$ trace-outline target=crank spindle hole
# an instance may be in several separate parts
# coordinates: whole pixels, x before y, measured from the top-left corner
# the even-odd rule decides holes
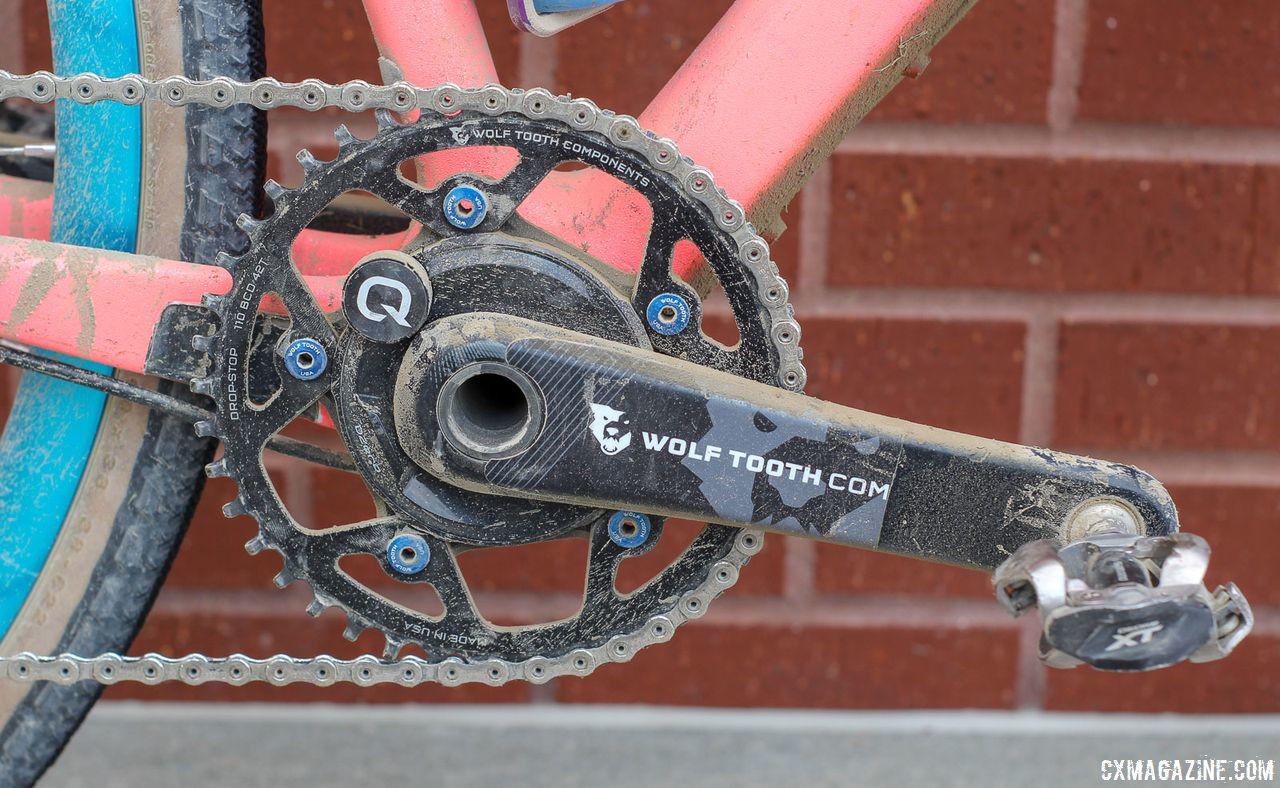
[[[456,395],[458,406],[457,412],[463,421],[464,428],[478,436],[507,436],[525,425],[529,417],[529,402],[520,387],[511,379],[495,373],[482,373],[470,377],[460,385]]]
[[[524,450],[536,440],[543,421],[545,408],[535,384],[517,369],[498,362],[480,362],[464,368],[453,375],[441,389],[437,407],[445,437],[459,449],[475,457],[498,458],[514,456]]]

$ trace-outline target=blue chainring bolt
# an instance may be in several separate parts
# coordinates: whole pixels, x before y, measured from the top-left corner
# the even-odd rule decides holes
[[[625,549],[636,548],[646,543],[651,533],[652,527],[648,516],[641,513],[625,511],[617,511],[611,517],[608,524],[609,536],[616,545]]]
[[[284,363],[287,370],[294,378],[306,381],[313,380],[323,373],[327,366],[327,354],[322,345],[314,339],[308,338],[294,340],[287,348],[284,355]]]
[[[481,223],[487,213],[487,199],[482,191],[472,186],[460,185],[450,190],[445,197],[443,207],[446,220],[453,226],[459,229],[468,230],[473,229]]]
[[[396,572],[403,575],[411,575],[419,573],[428,565],[430,558],[430,549],[425,539],[418,534],[398,534],[387,545],[387,560]]]
[[[681,332],[686,328],[690,320],[691,313],[689,304],[684,298],[673,293],[663,293],[653,298],[649,303],[646,314],[647,321],[651,329],[660,334],[670,336]]]

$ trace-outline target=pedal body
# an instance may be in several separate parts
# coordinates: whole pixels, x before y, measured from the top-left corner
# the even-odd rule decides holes
[[[1070,668],[1084,663],[1105,671],[1143,671],[1166,667],[1184,661],[1201,662],[1224,658],[1251,629],[1254,620],[1247,601],[1233,583],[1209,592],[1203,582],[1210,551],[1204,539],[1189,533],[1149,536],[1110,533],[1090,536],[1061,548],[1052,539],[1026,543],[998,568],[993,579],[998,600],[1016,617],[1038,607],[1041,619],[1041,659],[1051,667]]]

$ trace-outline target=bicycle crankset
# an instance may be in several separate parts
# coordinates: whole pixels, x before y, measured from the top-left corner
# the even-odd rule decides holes
[[[628,118],[601,111],[588,101],[489,86],[481,89],[214,83],[126,81],[101,87],[108,98],[123,90],[172,102],[248,103],[422,110],[419,120],[405,124],[381,110],[377,136],[363,141],[338,128],[339,156],[329,163],[299,153],[307,177],[296,190],[266,184],[274,210],[264,219],[241,218],[252,245],[243,257],[218,260],[234,276],[231,291],[203,299],[216,321],[175,304],[157,333],[147,371],[181,377],[217,404],[196,430],[224,441],[224,455],[207,470],[234,479],[240,491],[224,512],[256,517],[260,530],[247,549],[278,551],[284,562],[277,584],[303,580],[313,591],[312,615],[334,606],[347,613],[349,638],[370,627],[385,634],[387,660],[414,643],[429,655],[395,662],[232,658],[23,658],[10,662],[10,676],[59,680],[311,681],[490,682],[584,674],[665,639],[733,583],[768,531],[993,570],[1000,599],[1016,614],[1040,605],[1048,664],[1132,670],[1224,656],[1249,631],[1252,614],[1233,585],[1210,596],[1201,582],[1208,551],[1201,540],[1177,533],[1177,511],[1160,483],[1129,466],[948,432],[806,398],[797,325],[767,246],[707,173]],[[567,163],[601,169],[640,194],[652,209],[652,227],[640,267],[627,276],[525,223],[517,209],[549,172]],[[584,539],[589,554],[579,610],[534,624],[502,625],[484,619],[457,559],[467,551],[556,540]],[[262,460],[264,448],[289,446],[280,430],[321,408],[331,416],[350,455],[327,460],[358,473],[377,503],[373,519],[329,528],[306,528],[281,500]],[[293,241],[335,199],[351,190],[372,194],[407,214],[417,231],[410,242],[366,256],[327,296],[291,262]],[[509,147],[519,159],[501,178],[459,173],[428,189],[401,174],[401,165],[431,153],[477,146]],[[672,271],[676,248],[693,242],[722,289],[741,340],[727,347],[704,333],[701,295]],[[707,522],[686,550],[641,587],[623,593],[614,581],[621,561],[652,549],[670,516]],[[389,598],[384,582],[434,590],[443,610],[422,609]],[[378,563],[384,583],[358,581],[347,561],[362,556]],[[33,97],[51,96],[65,87],[48,79],[23,88]],[[197,351],[175,352],[177,337]]]

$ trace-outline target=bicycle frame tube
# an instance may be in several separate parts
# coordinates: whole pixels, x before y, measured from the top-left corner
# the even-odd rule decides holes
[[[370,253],[389,248],[399,248],[411,233],[407,231],[386,236],[339,233],[308,229],[301,233],[293,248],[294,260],[299,269],[311,275],[342,275],[349,271],[353,264]],[[10,236],[34,240],[49,240],[51,236],[52,214],[52,195],[48,184],[11,176],[0,175],[0,237]]]
[[[683,152],[714,172],[718,181],[768,236],[782,231],[779,213],[849,129],[906,74],[920,71],[929,51],[976,0],[826,0],[821,3],[780,3],[775,0],[738,0],[639,118],[642,126],[675,140]],[[194,302],[202,292],[222,292],[230,285],[225,273],[177,262],[103,252],[54,248],[25,239],[0,237],[0,336],[129,369],[140,368],[158,312],[170,301]],[[466,87],[496,81],[496,71],[472,0],[365,0],[370,23],[382,53],[407,80],[420,84],[456,83]],[[552,172],[521,207],[522,215],[565,241],[624,271],[633,271],[642,256],[649,228],[643,199],[599,171]],[[361,241],[338,244],[314,234],[297,261],[303,274],[337,274],[352,263]],[[0,184],[0,216],[12,217],[0,229],[35,236],[41,228],[39,198]],[[484,171],[496,163],[458,150],[440,169]],[[677,273],[688,278],[699,261],[694,257],[676,261]],[[328,278],[316,278],[321,302],[333,295]],[[86,338],[84,325],[93,324],[94,334]]]

